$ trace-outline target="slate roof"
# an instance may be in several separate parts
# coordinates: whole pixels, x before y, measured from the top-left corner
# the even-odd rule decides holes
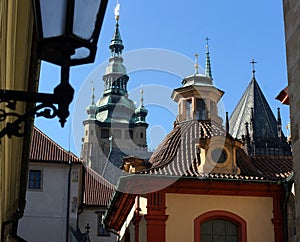
[[[229,120],[229,132],[233,137],[241,139],[242,135],[246,135],[245,123],[248,122],[250,128],[251,120],[251,108],[253,108],[254,115],[254,132],[257,136],[266,137],[277,137],[277,121],[268,103],[257,82],[253,77],[248,86],[233,112]]]
[[[141,172],[145,174],[154,175],[181,176],[203,178],[207,178],[249,180],[278,180],[281,178],[286,178],[292,175],[293,170],[291,157],[252,157],[247,155],[244,150],[239,148],[237,151],[237,165],[241,171],[240,175],[236,175],[205,173],[199,173],[197,166],[200,165],[200,158],[197,158],[197,145],[201,139],[206,139],[215,136],[226,136],[224,128],[210,121],[201,121],[191,120],[176,125],[172,131],[165,138],[151,157],[149,161],[152,165],[151,168]],[[231,136],[227,135],[227,137],[232,138]]]
[[[82,163],[81,159],[71,152],[67,151],[55,142],[40,130],[36,127],[34,127],[33,130],[31,143],[30,150],[30,161],[33,162],[38,162],[61,163],[68,163],[70,160],[74,163]]]
[[[100,175],[89,167],[85,167],[84,188],[84,204],[88,206],[107,206],[113,194],[115,189],[113,185]]]

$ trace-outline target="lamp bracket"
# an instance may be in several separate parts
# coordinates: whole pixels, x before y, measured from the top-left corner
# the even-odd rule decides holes
[[[14,121],[7,122],[5,127],[0,131],[0,139],[6,135],[10,138],[12,136],[23,137],[27,132],[29,130],[30,118],[36,115],[37,117],[42,116],[46,118],[51,119],[57,116],[60,120],[61,126],[63,127],[69,114],[68,108],[73,98],[74,90],[68,83],[60,83],[54,90],[54,94],[41,93],[29,92],[10,90],[0,90],[0,103],[6,103],[5,108],[0,108],[0,122],[3,122],[7,119],[11,119]],[[19,114],[15,112],[16,108],[17,101],[29,103],[38,103],[34,107],[30,108],[23,114]],[[57,107],[53,105],[57,103]]]

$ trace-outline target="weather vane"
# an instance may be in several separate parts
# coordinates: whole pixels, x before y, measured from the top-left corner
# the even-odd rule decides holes
[[[118,1],[117,0],[117,4],[114,10],[115,18],[118,22],[119,19],[120,5]]]

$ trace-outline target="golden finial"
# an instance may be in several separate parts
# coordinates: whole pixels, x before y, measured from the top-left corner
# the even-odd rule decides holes
[[[195,66],[194,64],[195,70],[195,74],[199,74],[199,68],[198,59],[199,55],[197,54],[195,54]]]
[[[117,1],[117,4],[114,10],[115,18],[117,21],[118,21],[120,17],[119,18],[120,5]]]

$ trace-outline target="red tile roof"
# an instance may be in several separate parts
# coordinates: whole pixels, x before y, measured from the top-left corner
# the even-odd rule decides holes
[[[30,149],[30,161],[40,162],[59,163],[69,163],[67,162],[71,161],[74,163],[82,163],[81,159],[71,152],[69,152],[64,149],[55,142],[40,130],[38,128],[34,127],[32,137]]]
[[[74,154],[65,150],[40,130],[34,126],[33,132],[30,150],[30,161],[33,162],[56,163],[63,164],[67,164],[70,160],[74,163],[83,164],[85,168],[84,181],[84,201],[85,205],[102,206],[107,206],[113,194],[114,190],[114,186],[101,176],[93,170],[85,165],[83,161]]]
[[[261,171],[264,175],[264,176],[272,178],[274,177],[281,178],[285,178],[291,176],[293,171],[293,166],[292,157],[290,156],[261,156],[257,157],[252,157],[252,162],[255,167]]]
[[[96,172],[90,168],[89,167],[85,167],[85,176],[84,180],[85,184],[84,193],[84,204],[90,206],[107,206],[115,190],[114,186],[104,178]]]
[[[243,149],[237,149],[237,165],[242,172],[238,175],[215,174],[211,173],[207,174],[198,172],[198,165],[200,165],[200,159],[197,159],[197,144],[202,139],[206,139],[218,135],[222,136],[226,135],[223,127],[209,121],[193,121],[184,122],[174,127],[174,128],[166,137],[151,157],[149,161],[152,165],[151,168],[141,172],[152,175],[185,176],[190,177],[231,179],[252,180],[277,180],[288,177],[293,174],[292,157],[252,157],[247,155]]]

